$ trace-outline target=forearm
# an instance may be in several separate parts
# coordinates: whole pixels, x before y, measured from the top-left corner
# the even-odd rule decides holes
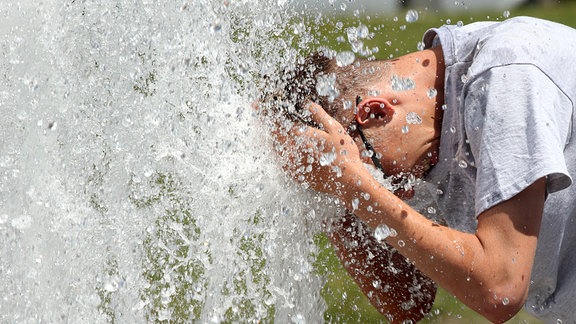
[[[484,233],[480,230],[474,234],[464,233],[437,224],[425,218],[381,186],[371,177],[362,177],[358,184],[341,192],[340,198],[350,208],[355,208],[354,213],[372,228],[384,224],[396,230],[397,236],[387,238],[387,242],[412,261],[425,274],[453,294],[470,307],[488,317],[498,313],[491,320],[496,321],[516,312],[523,303],[526,295],[532,261],[528,259],[534,256],[520,254],[516,256],[503,255],[501,246],[491,244],[491,240],[483,239]],[[509,251],[520,251],[522,247],[511,247]]]
[[[337,254],[346,269],[375,308],[393,323],[402,323],[407,320],[415,322],[423,318],[430,310],[433,304],[436,290],[434,282],[425,276],[419,271],[393,248],[385,243],[377,241],[358,218],[350,213],[337,219],[329,226],[327,234],[334,246]]]
[[[436,224],[419,214],[398,198],[379,185],[364,166],[357,146],[341,125],[316,104],[310,104],[308,111],[320,128],[292,128],[288,133],[276,133],[274,138],[281,143],[296,147],[296,151],[282,151],[290,163],[285,164],[286,169],[298,180],[306,182],[309,188],[336,196],[355,214],[373,229],[384,224],[395,229],[397,236],[386,238],[387,242],[415,264],[422,272],[452,293],[462,301],[492,321],[505,321],[518,311],[526,299],[545,199],[546,179],[542,178],[509,199],[501,202],[478,215],[478,227],[475,234],[464,233]],[[321,163],[322,154],[338,152],[331,164]]]

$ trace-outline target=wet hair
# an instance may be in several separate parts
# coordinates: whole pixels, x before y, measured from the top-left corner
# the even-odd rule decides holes
[[[308,102],[314,102],[320,105],[332,116],[345,126],[355,117],[354,97],[369,95],[373,85],[382,79],[386,64],[382,61],[371,61],[363,59],[357,59],[351,64],[344,66],[340,66],[335,58],[330,58],[322,52],[317,52],[307,57],[293,68],[284,70],[276,80],[268,79],[264,90],[259,101],[264,110],[264,114],[279,114],[294,121],[298,120],[310,125],[314,125],[306,116],[305,109]]]

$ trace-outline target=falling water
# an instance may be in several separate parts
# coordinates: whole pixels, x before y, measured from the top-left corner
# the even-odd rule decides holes
[[[256,91],[256,75],[268,73],[297,56],[295,48],[307,47],[314,40],[302,23],[284,7],[286,1],[248,0],[197,0],[181,2],[49,0],[38,3],[4,3],[0,11],[0,110],[0,294],[0,322],[136,322],[162,320],[207,322],[275,320],[279,322],[321,322],[324,304],[319,295],[322,280],[312,267],[317,247],[312,241],[323,216],[334,211],[319,205],[318,198],[285,181],[250,105]]]

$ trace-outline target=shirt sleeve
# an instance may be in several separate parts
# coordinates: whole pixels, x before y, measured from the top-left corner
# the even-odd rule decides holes
[[[567,170],[563,151],[570,135],[571,105],[567,98],[550,79],[535,66],[527,64],[516,64],[496,67],[482,73],[467,84],[464,93],[465,106],[464,121],[466,136],[476,169],[475,211],[476,216],[495,205],[511,198],[542,177],[547,178],[547,192],[552,193],[567,187],[573,182]]]

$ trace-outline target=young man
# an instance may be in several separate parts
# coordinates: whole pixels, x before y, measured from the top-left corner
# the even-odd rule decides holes
[[[479,22],[460,27],[448,26],[430,30],[423,36],[427,49],[389,61],[357,62],[342,69],[332,60],[318,58],[303,70],[308,77],[305,89],[296,91],[308,99],[309,122],[317,127],[297,125],[280,128],[274,132],[279,154],[286,158],[285,170],[297,180],[314,189],[337,197],[350,213],[334,221],[335,227],[330,236],[342,261],[375,306],[392,321],[417,320],[429,309],[436,289],[428,277],[492,322],[504,322],[517,313],[524,304],[535,315],[547,321],[576,322],[576,255],[576,187],[571,178],[576,172],[575,116],[576,88],[576,31],[566,26],[533,18],[519,17],[500,22]],[[384,187],[366,167],[369,162],[394,179],[396,196]],[[420,212],[410,206],[411,202],[421,202],[428,193],[427,208]],[[414,189],[409,186],[411,177],[424,178],[425,184]],[[410,261],[399,261],[396,251]],[[381,245],[371,234],[385,240]],[[392,260],[393,266],[381,265]]]

